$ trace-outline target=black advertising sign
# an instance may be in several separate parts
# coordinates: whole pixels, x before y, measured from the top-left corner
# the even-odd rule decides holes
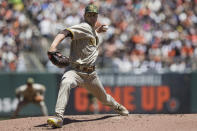
[[[99,74],[100,78],[104,86],[106,91],[117,101],[122,104],[132,113],[190,113],[190,74],[174,74],[170,73],[168,74],[145,74],[141,75],[127,74]],[[78,87],[71,90],[71,94],[69,100],[69,102],[65,111],[65,114],[77,114],[98,113],[115,113],[108,107],[103,105],[98,101],[91,97],[90,96],[85,88]]]
[[[171,96],[166,106],[165,111],[168,111],[170,113],[190,113],[191,109],[190,111],[191,104],[190,101],[191,83],[191,74],[168,73],[169,74],[166,74],[162,75],[162,84],[168,85],[170,88]]]

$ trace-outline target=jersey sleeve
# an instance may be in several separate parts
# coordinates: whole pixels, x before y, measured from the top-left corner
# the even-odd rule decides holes
[[[46,90],[45,86],[40,84],[37,84],[37,83],[33,85],[33,87],[35,91],[41,93],[39,94],[43,94]]]
[[[88,28],[81,24],[73,26],[72,26],[68,28],[66,28],[67,30],[71,32],[73,37],[72,36],[72,40],[77,40],[87,37],[89,32],[90,32],[88,29]]]
[[[26,87],[24,86],[26,85],[23,85],[17,88],[16,89],[15,91],[16,95],[22,95]]]

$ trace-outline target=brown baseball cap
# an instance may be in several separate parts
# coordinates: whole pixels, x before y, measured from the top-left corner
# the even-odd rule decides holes
[[[98,7],[92,4],[88,4],[90,5],[87,5],[85,9],[85,13],[90,12],[97,13],[98,15]]]

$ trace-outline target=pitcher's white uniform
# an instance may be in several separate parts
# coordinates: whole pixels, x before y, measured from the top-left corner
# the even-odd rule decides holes
[[[71,45],[70,51],[70,55],[71,63],[69,69],[65,73],[62,78],[55,111],[56,112],[56,116],[63,118],[64,113],[68,100],[70,92],[70,89],[75,87],[78,86],[86,88],[92,94],[105,105],[109,106],[114,107],[118,104],[111,96],[107,94],[101,83],[95,70],[93,69],[92,71],[87,69],[90,67],[90,69],[95,66],[95,62],[97,58],[98,54],[99,42],[97,33],[89,24],[84,22],[84,23],[67,28],[72,34],[73,35]]]

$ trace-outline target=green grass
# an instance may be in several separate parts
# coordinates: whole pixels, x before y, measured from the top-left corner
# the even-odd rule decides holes
[[[3,120],[7,120],[11,118],[9,117],[0,117],[0,121]]]

